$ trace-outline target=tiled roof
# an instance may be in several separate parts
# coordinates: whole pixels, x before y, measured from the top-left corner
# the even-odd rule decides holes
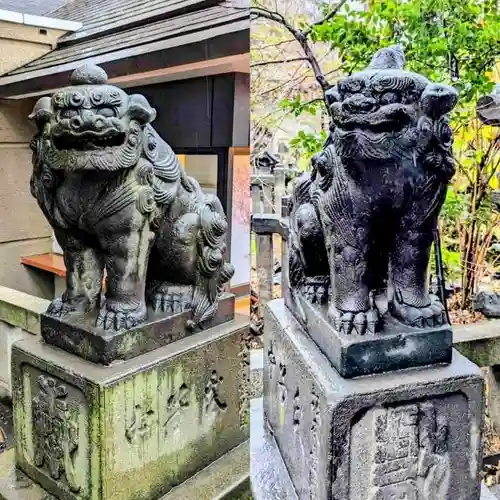
[[[73,0],[51,13],[51,17],[81,22],[84,26],[80,31],[66,35],[59,41],[63,44],[76,43],[84,39],[93,38],[132,27],[176,16],[184,13],[202,10],[221,3],[222,0],[96,0]]]
[[[0,98],[38,94],[66,85],[72,71],[82,64],[90,62],[102,66],[112,79],[188,65],[195,66],[210,60],[223,61],[225,57],[228,64],[236,64],[235,58],[230,63],[228,58],[248,55],[250,22],[248,0],[71,0],[67,5],[44,15],[68,21],[84,21],[84,26],[78,31],[69,33],[59,40],[58,48],[49,53],[0,77]],[[55,0],[42,0],[48,2]]]
[[[152,43],[171,40],[174,45],[182,37],[244,21],[249,19],[248,11],[233,7],[228,1],[221,3],[201,10],[117,32],[97,38],[61,46],[50,53],[15,70],[11,71],[8,75],[16,75],[49,68],[92,58],[104,57],[108,54],[139,47],[146,44],[150,48]],[[124,1],[147,4],[151,7],[149,3],[142,0],[108,0],[109,4]],[[165,3],[171,3],[170,0],[161,0]],[[98,0],[84,0],[90,3]],[[54,17],[57,13],[50,13]],[[78,19],[76,16],[71,19]]]
[[[0,0],[0,9],[17,12],[24,14],[43,16],[50,12],[60,8],[70,0]]]

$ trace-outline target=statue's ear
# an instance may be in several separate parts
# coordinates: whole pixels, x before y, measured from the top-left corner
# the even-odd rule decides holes
[[[487,125],[500,126],[500,83],[490,95],[480,97],[477,103],[476,110],[479,117],[482,122]]]
[[[448,114],[454,108],[458,101],[458,93],[454,88],[447,85],[437,84],[432,83],[428,85],[423,92],[420,99],[421,107],[426,115],[433,119],[437,119],[444,115]]]
[[[329,107],[334,103],[340,101],[340,96],[338,91],[338,87],[335,85],[326,90],[325,95],[325,99],[328,107]]]
[[[34,120],[37,126],[40,131],[44,128],[45,124],[49,122],[53,114],[52,103],[51,98],[47,96],[44,96],[37,101],[32,112],[29,116],[29,120]]]
[[[128,113],[130,117],[138,121],[142,124],[147,124],[152,122],[156,117],[156,110],[151,107],[149,103],[145,97],[139,94],[134,94],[129,97],[129,102]]]

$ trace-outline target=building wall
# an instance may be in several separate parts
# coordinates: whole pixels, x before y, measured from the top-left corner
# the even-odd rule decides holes
[[[21,257],[52,251],[51,229],[30,193],[29,181],[32,169],[29,143],[34,133],[34,128],[27,118],[33,107],[35,100],[0,100],[0,285],[8,287],[44,298],[51,298],[53,294],[53,281],[39,271],[28,269],[19,262]]]
[[[64,31],[52,29],[47,29],[15,23],[0,21],[0,74],[6,73],[44,55],[52,50],[56,43],[58,38],[66,32]]]

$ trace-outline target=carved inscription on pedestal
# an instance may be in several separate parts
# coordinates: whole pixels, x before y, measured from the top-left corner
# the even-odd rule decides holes
[[[300,395],[299,388],[297,388],[294,396],[293,407],[293,421],[294,429],[297,433],[300,429],[300,425],[302,418],[302,409],[300,401]]]
[[[287,389],[285,381],[285,379],[287,371],[286,365],[282,363],[279,363],[279,375],[278,388],[279,400],[282,405],[285,405],[287,400]]]
[[[188,386],[183,382],[180,387],[176,390],[168,397],[166,405],[167,415],[164,425],[164,433],[165,437],[178,430],[182,422],[182,415],[190,405],[189,400],[189,394],[190,392]]]
[[[447,497],[449,466],[447,452],[448,427],[444,416],[436,414],[433,402],[424,403],[404,405],[380,409],[375,412],[374,439],[375,452],[371,473],[372,490],[370,500],[434,500]]]
[[[240,371],[241,381],[239,387],[239,407],[238,411],[240,422],[240,428],[245,430],[248,429],[250,421],[250,402],[253,392],[251,377],[250,362],[250,345],[252,338],[250,331],[245,331],[240,338],[240,350],[239,354],[240,360]]]
[[[320,400],[313,386],[312,392],[311,407],[312,422],[311,425],[311,442],[310,457],[309,472],[310,494],[310,499],[313,500],[319,496],[318,465],[319,454],[321,445],[320,437],[321,415]]]
[[[139,441],[147,440],[152,435],[154,423],[154,409],[141,405],[135,405],[134,412],[131,424],[126,428],[125,435],[129,443],[134,444]]]
[[[213,370],[209,380],[205,388],[204,409],[206,414],[214,414],[218,415],[221,411],[222,412],[226,411],[227,407],[227,403],[221,399],[219,392],[219,386],[224,380],[222,376],[218,376],[217,371]]]
[[[268,366],[269,380],[272,381],[274,377],[276,366],[276,356],[273,349],[273,344],[274,343],[270,342],[267,354],[268,356]]]
[[[79,443],[79,429],[78,424],[79,410],[78,406],[70,406],[67,400],[68,391],[65,385],[46,375],[40,375],[37,380],[39,391],[32,401],[34,451],[34,464],[40,468],[46,468],[53,479],[58,480],[64,477],[72,491],[77,492],[81,489],[76,476],[75,459]]]

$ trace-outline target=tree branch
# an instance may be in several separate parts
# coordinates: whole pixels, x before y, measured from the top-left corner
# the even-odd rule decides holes
[[[309,60],[305,57],[300,57],[296,58],[286,59],[283,60],[265,61],[253,63],[249,66],[251,67],[268,66],[266,65],[278,64],[294,62],[304,61],[308,61]]]
[[[254,17],[267,19],[282,25],[285,29],[289,31],[301,47],[317,81],[321,88],[324,94],[330,86],[327,81],[323,73],[316,57],[309,43],[308,36],[305,32],[295,28],[285,19],[283,15],[277,12],[271,11],[262,7],[251,7],[250,12]],[[331,12],[332,16],[336,14],[336,12]],[[330,14],[326,17],[330,18]],[[310,33],[309,28],[307,33]]]
[[[336,6],[322,19],[321,20],[316,22],[311,25],[304,32],[304,36],[308,37],[315,27],[325,23],[334,18],[338,13],[342,7],[346,4],[348,0],[340,0]]]

